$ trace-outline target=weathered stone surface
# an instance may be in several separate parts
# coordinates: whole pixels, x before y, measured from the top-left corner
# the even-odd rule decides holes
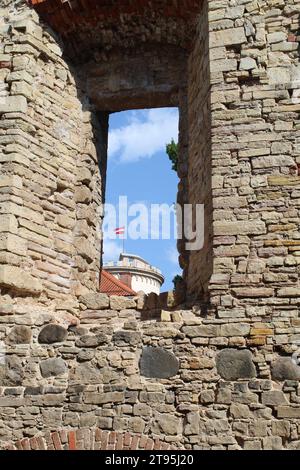
[[[44,378],[47,378],[53,376],[58,376],[62,375],[66,373],[67,369],[66,363],[60,358],[51,358],[40,362],[40,367],[41,373]]]
[[[107,309],[109,306],[109,298],[106,294],[100,293],[91,293],[81,296],[80,295],[79,301],[84,304],[87,308],[88,309],[92,310],[96,310]]]
[[[28,326],[20,325],[18,326],[13,327],[8,336],[8,340],[10,343],[17,344],[28,344],[31,342],[32,334],[31,330]]]
[[[235,28],[229,29],[222,31],[217,31],[210,34],[211,47],[225,46],[228,45],[240,44],[247,41],[244,29],[245,28],[241,27],[239,28]]]
[[[250,351],[246,350],[241,350],[233,349],[227,348],[229,349],[224,349],[217,354],[216,359],[217,370],[223,379],[228,380],[235,380],[247,378],[251,378],[256,376],[256,372],[254,364],[252,360],[252,355]]]
[[[277,390],[273,390],[271,391],[266,391],[262,393],[262,403],[265,405],[271,406],[275,406],[279,405],[286,404],[288,403],[285,395],[282,391]]]
[[[293,363],[292,359],[289,357],[282,357],[272,362],[271,367],[271,372],[273,380],[281,381],[288,380],[300,380],[300,367]]]
[[[215,394],[213,390],[205,390],[201,392],[199,398],[200,403],[205,404],[207,404],[214,403],[215,399]]]
[[[286,287],[278,290],[278,296],[283,297],[300,297],[300,287]]]
[[[136,303],[135,300],[127,297],[117,296],[111,296],[110,299],[110,306],[112,310],[118,310],[116,311],[134,308],[136,307]]]
[[[277,436],[280,436],[284,438],[288,438],[290,434],[291,425],[289,421],[287,420],[279,419],[281,420],[276,420],[272,422],[272,433]]]
[[[278,406],[278,409],[277,414],[278,418],[300,418],[300,407],[282,406]]]
[[[159,347],[144,347],[142,353],[139,365],[141,374],[146,377],[153,378],[168,378],[173,376],[177,374],[179,369],[179,362],[175,355],[169,351]]]
[[[299,0],[226,0],[203,2],[162,2],[158,0],[130,2],[130,12],[123,1],[104,6],[93,0],[82,6],[84,26],[73,2],[56,1],[55,12],[42,21],[24,1],[2,0],[0,11],[0,111],[0,145],[0,272],[2,276],[0,286],[0,448],[7,441],[22,439],[17,447],[28,448],[43,445],[67,448],[70,442],[81,447],[121,444],[145,448],[160,447],[159,437],[168,445],[197,449],[299,449],[299,377],[290,363],[274,375],[285,381],[281,385],[269,379],[276,354],[285,354],[284,360],[290,360],[299,338],[299,209],[300,205],[299,146]],[[203,247],[189,250],[184,240],[178,240],[179,261],[183,272],[181,308],[177,315],[172,294],[135,299],[140,311],[135,310],[133,300],[111,299],[118,309],[109,309],[109,298],[97,296],[102,244],[98,237],[104,208],[107,112],[172,104],[180,107],[178,176],[179,180],[178,203],[204,204]],[[181,366],[176,376],[160,378],[141,377],[137,361],[143,348],[172,348]],[[235,359],[235,381],[218,376],[215,358],[221,348],[251,348],[258,378],[239,378]],[[38,335],[44,326],[57,322],[71,331],[64,343],[38,343]],[[48,359],[63,359],[70,373],[41,380],[39,364]],[[31,344],[10,342],[9,337],[16,326],[32,329]],[[61,30],[60,44],[44,23],[50,22]],[[32,0],[45,14],[51,2]],[[44,428],[46,439],[29,439]],[[161,309],[167,309],[163,296],[172,311],[159,316]],[[100,335],[107,336],[107,343],[98,344]],[[47,429],[57,430],[50,440]]]
[[[250,330],[250,326],[249,324],[241,323],[229,323],[231,324],[221,325],[220,330],[220,336],[246,336],[249,334]]]
[[[6,287],[33,294],[34,295],[40,293],[42,290],[42,285],[40,281],[29,274],[25,272],[21,269],[13,266],[1,265],[0,268],[0,284]]]
[[[171,320],[171,316],[170,312],[163,310],[161,312],[161,321],[164,322],[170,322]]]
[[[251,70],[256,68],[257,67],[257,63],[256,62],[253,58],[247,57],[243,58],[242,58],[240,62],[240,70]]]
[[[216,325],[197,325],[193,326],[185,326],[182,328],[182,332],[186,334],[189,337],[193,337],[191,338],[198,337],[211,337],[218,336],[219,332],[219,327]]]
[[[18,386],[22,385],[23,380],[24,376],[24,370],[21,359],[17,357],[11,356],[6,356],[4,362],[4,364],[0,364],[0,386],[10,387],[13,386]]]
[[[101,373],[100,369],[96,368],[95,365],[91,365],[90,363],[82,363],[84,364],[79,364],[70,371],[69,375],[70,383],[81,384],[99,384],[103,383],[103,376]]]
[[[233,293],[238,297],[242,297],[259,298],[263,296],[264,297],[270,297],[272,296],[274,292],[272,288],[261,288],[245,287],[241,287],[239,288],[235,288],[233,289]]]
[[[86,350],[82,350],[78,353],[77,357],[77,361],[79,362],[83,362],[92,360],[93,359],[95,355],[95,351],[90,349]]]
[[[84,348],[88,347],[88,348],[92,347],[96,347],[107,342],[107,336],[103,334],[99,334],[95,335],[84,335],[77,338],[75,343],[77,347],[84,347]]]
[[[76,188],[74,196],[75,200],[75,202],[79,203],[83,203],[87,204],[91,202],[92,198],[92,195],[90,190],[85,186],[80,186]]]
[[[251,415],[250,411],[248,406],[243,404],[237,403],[233,403],[230,407],[230,414],[236,419],[246,419],[250,417]]]
[[[186,420],[184,428],[184,435],[197,435],[199,434],[200,426],[200,416],[198,412],[191,412],[186,414]]]
[[[214,222],[214,228],[216,236],[225,235],[253,235],[257,234],[257,235],[266,233],[266,228],[264,222],[255,220],[253,221],[246,221],[242,223],[235,222],[221,221]]]
[[[125,345],[136,346],[140,343],[141,339],[141,335],[139,332],[131,331],[126,331],[122,330],[114,333],[113,337],[113,341],[116,346],[123,346]]]
[[[124,392],[112,392],[104,393],[86,392],[83,399],[85,403],[92,404],[101,404],[112,403],[116,403],[124,401]]]
[[[157,414],[153,429],[155,433],[156,432],[163,433],[169,435],[177,435],[181,432],[182,428],[182,424],[181,420],[177,417],[169,414],[163,413],[165,414]]]
[[[0,102],[0,113],[13,112],[15,112],[26,113],[27,109],[27,101],[25,97],[20,95],[21,96],[9,96],[1,99]]]
[[[49,344],[58,342],[62,342],[66,339],[67,335],[67,330],[63,327],[61,325],[55,324],[49,324],[44,327],[39,334],[38,339],[39,343]]]

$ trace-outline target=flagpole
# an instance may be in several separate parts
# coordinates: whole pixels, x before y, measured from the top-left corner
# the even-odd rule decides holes
[[[125,227],[119,227],[114,230],[115,234],[117,234],[119,238],[122,234],[123,235],[122,240],[122,245],[123,253],[125,253],[125,237],[126,233],[125,231]]]

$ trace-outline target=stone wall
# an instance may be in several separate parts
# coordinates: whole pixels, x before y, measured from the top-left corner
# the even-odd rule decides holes
[[[80,84],[74,80],[74,73],[62,58],[62,51],[53,34],[40,26],[37,14],[25,6],[13,3],[9,6],[1,9],[0,68],[1,87],[0,108],[0,162],[1,166],[0,193],[1,236],[0,241],[0,264],[1,308],[6,308],[10,293],[14,298],[27,296],[23,303],[38,301],[54,309],[70,311],[76,307],[76,295],[95,289],[98,283],[100,259],[100,243],[96,236],[97,209],[103,199],[98,161],[105,168],[106,146],[101,140],[100,126],[107,126],[104,120],[93,118],[93,110],[89,105]]]
[[[74,450],[103,450],[107,451],[114,450],[149,450],[168,450],[177,449],[166,443],[162,442],[158,439],[154,440],[144,435],[129,433],[120,433],[113,431],[103,431],[98,428],[86,428],[71,430],[67,428],[52,433],[48,432],[31,438],[24,438],[7,447],[6,450],[49,450],[53,451]]]
[[[200,16],[194,47],[189,57],[188,82],[188,101],[189,149],[188,160],[189,164],[188,181],[188,203],[193,205],[194,224],[193,228],[195,232],[196,224],[196,217],[195,204],[204,204],[204,226],[197,227],[198,232],[203,229],[203,247],[189,252],[189,263],[186,277],[189,297],[200,298],[207,301],[208,286],[213,270],[212,261],[212,198],[211,181],[212,177],[211,134],[211,113],[209,43],[208,8],[207,2],[205,2]]]
[[[96,294],[89,294],[79,298],[82,312],[77,322],[40,309],[31,313],[1,316],[1,345],[5,352],[6,365],[0,367],[0,441],[3,448],[23,439],[21,446],[35,445],[35,440],[58,430],[68,430],[101,428],[105,436],[116,433],[149,436],[150,443],[159,440],[172,446],[199,449],[261,449],[300,448],[299,432],[299,383],[300,373],[289,357],[279,357],[271,345],[274,332],[271,324],[250,323],[247,318],[244,322],[201,318],[196,310],[162,310],[160,317],[139,309],[143,306],[137,300]],[[266,338],[266,358],[262,348],[256,344],[256,338]]]
[[[246,317],[256,321],[276,321],[277,334],[273,340],[277,348],[284,348],[289,339],[288,333],[293,333],[298,321],[300,292],[299,279],[299,217],[298,190],[300,186],[299,167],[299,99],[300,77],[299,52],[299,1],[275,1],[252,2],[244,1],[231,8],[227,2],[209,2],[212,121],[212,158],[214,241],[214,267],[210,285],[211,303],[217,307],[218,317],[241,318]]]
[[[130,299],[95,294],[100,260],[101,242],[95,237],[105,185],[107,114],[90,103],[86,82],[69,64],[56,37],[23,2],[5,2],[1,12],[0,75],[1,79],[0,114],[0,210],[1,222],[0,255],[0,445],[35,446],[35,439],[60,429],[61,434],[53,439],[67,439],[66,431],[101,429],[112,441],[117,435],[144,436],[172,446],[199,449],[299,449],[300,375],[296,362],[300,332],[299,309],[300,290],[299,283],[299,163],[299,0],[253,0],[204,2],[188,63],[188,89],[177,89],[175,95],[181,110],[180,133],[179,202],[206,203],[205,250],[187,254],[179,244],[189,294],[200,299],[189,300],[190,306],[162,309],[155,297]],[[78,432],[82,441],[86,431]]]

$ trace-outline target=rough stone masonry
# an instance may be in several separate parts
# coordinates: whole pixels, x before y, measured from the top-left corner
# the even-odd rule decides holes
[[[112,0],[109,5],[90,0],[88,12],[80,1],[42,0],[0,0],[0,445],[4,448],[126,448],[263,449],[300,449],[300,370],[297,361],[300,338],[300,240],[299,223],[300,201],[300,125],[299,0],[206,0],[118,2]],[[186,301],[177,306],[173,298],[111,298],[97,292],[102,247],[98,235],[103,214],[109,113],[123,109],[178,105],[180,113],[178,203],[205,204],[205,242],[202,250],[187,252],[183,240],[177,244],[186,287]]]

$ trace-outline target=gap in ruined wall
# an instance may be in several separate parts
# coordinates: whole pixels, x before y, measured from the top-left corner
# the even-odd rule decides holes
[[[178,108],[154,108],[134,110],[111,114],[108,151],[108,164],[106,200],[106,214],[103,227],[104,235],[104,264],[118,261],[121,252],[131,253],[140,256],[155,267],[161,270],[165,278],[162,291],[173,290],[173,278],[177,275],[181,276],[181,271],[178,265],[178,252],[176,246],[177,234],[176,213],[177,187],[179,182],[177,174],[166,153],[166,145],[173,141],[178,143],[178,127],[179,123]],[[156,280],[147,279],[144,287],[147,291],[160,292]],[[132,276],[132,287],[137,293],[139,284],[138,280],[139,276]],[[126,233],[118,236],[114,232],[115,228],[124,226]]]
[[[84,85],[85,91],[95,109],[100,110],[102,114],[126,110],[172,106],[178,106],[181,111],[181,132],[178,200],[179,204],[205,204],[206,210],[205,245],[203,249],[192,252],[186,249],[185,240],[178,240],[179,263],[183,271],[184,289],[193,299],[208,298],[208,289],[209,279],[212,273],[211,198],[208,182],[211,178],[209,140],[209,118],[207,98],[208,94],[208,26],[207,3],[200,0],[192,0],[183,4],[158,1],[131,3],[129,9],[123,4],[103,5],[104,9],[95,6],[95,2],[90,2],[88,7],[75,2],[57,2],[55,10],[49,9],[50,0],[43,0],[42,2],[30,1],[43,20],[61,35],[64,45],[64,58],[76,68],[76,81]],[[104,203],[105,185],[105,150],[98,152],[102,178],[101,202]],[[83,276],[90,279],[84,284],[88,289],[92,288],[98,271],[88,266]],[[195,92],[195,85],[201,83],[201,93]],[[201,117],[195,112],[196,108],[201,110]]]
[[[130,29],[131,15],[126,19],[128,25],[119,24],[119,17],[114,17],[111,24],[106,21],[98,25],[98,31],[78,27],[72,37],[61,32],[63,58],[70,67],[70,76],[75,83],[78,98],[87,117],[91,114],[91,123],[90,137],[96,148],[101,176],[101,185],[94,185],[100,189],[93,194],[93,201],[87,209],[95,212],[104,202],[105,190],[107,119],[108,113],[126,109],[168,106],[178,106],[181,111],[180,167],[179,174],[181,180],[178,195],[179,203],[199,203],[204,199],[197,188],[188,189],[189,181],[203,180],[197,177],[191,155],[196,155],[202,144],[195,143],[193,150],[189,153],[189,147],[199,129],[195,129],[196,115],[189,102],[188,95],[194,98],[192,82],[198,83],[198,77],[188,68],[194,67],[189,62],[195,38],[199,32],[195,30],[198,19],[196,14],[188,20],[176,16],[174,12],[164,18],[164,13],[157,11],[149,24],[147,12],[142,11],[139,28]],[[87,237],[93,246],[88,255],[84,247],[76,245],[74,259],[70,261],[70,274],[72,290],[77,297],[82,289],[95,290],[99,268],[99,244],[96,240],[94,222],[98,219],[91,216],[88,220],[89,233]],[[184,279],[193,286],[193,291],[197,297],[204,264],[202,257],[198,263],[197,253],[188,253],[184,247],[184,240],[179,245],[180,262]],[[43,23],[43,25],[56,52],[57,35]],[[72,55],[70,49],[75,42],[82,48],[82,55]],[[111,32],[117,26],[121,27],[120,34],[106,35],[107,44],[101,32]],[[56,25],[38,9],[43,19],[58,32]],[[201,39],[197,57],[207,57],[203,52]],[[68,295],[70,289],[59,286],[62,295]],[[79,167],[89,164],[84,153]],[[52,299],[57,297],[57,291],[50,292],[48,286],[46,290]],[[50,59],[41,52],[39,59],[45,63]],[[195,259],[189,273],[189,257]],[[196,11],[200,11],[201,2],[195,2]],[[161,28],[161,34],[156,34],[155,24]],[[64,192],[64,188],[58,186],[55,193]],[[208,164],[202,158],[200,167]],[[83,206],[77,203],[77,207],[82,212]],[[80,181],[75,184],[80,191]],[[196,107],[202,110],[202,102]],[[81,230],[76,226],[74,234]],[[200,83],[206,78],[203,73]],[[93,47],[89,46],[91,38]],[[206,96],[204,82],[203,89]]]

